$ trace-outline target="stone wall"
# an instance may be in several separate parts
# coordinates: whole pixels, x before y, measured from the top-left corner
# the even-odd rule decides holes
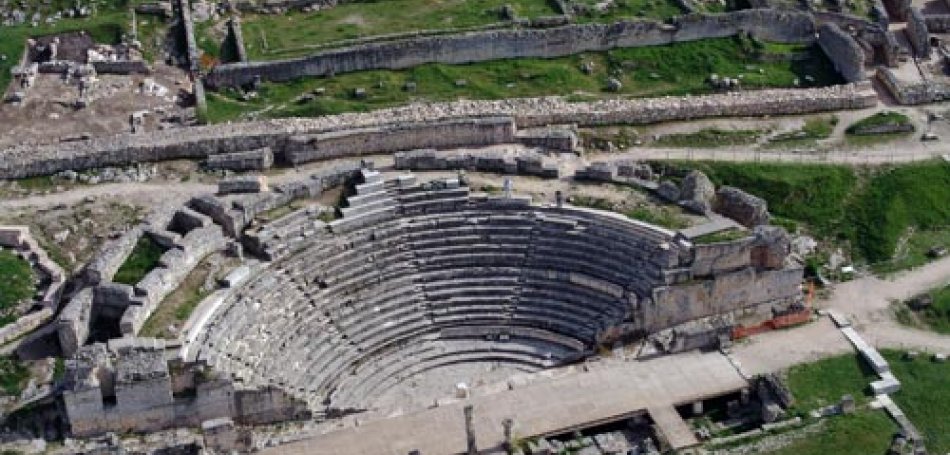
[[[708,279],[701,279],[688,283],[657,289],[648,307],[644,308],[642,315],[647,332],[651,332],[702,318],[768,303],[792,302],[800,298],[801,292],[802,269],[796,268],[777,270],[760,270],[750,267],[736,271],[718,274]]]
[[[425,149],[395,153],[395,169],[424,171],[431,170],[462,170],[508,174],[534,175],[544,178],[557,178],[559,174],[555,163],[545,163],[543,155],[536,152],[522,151],[471,151],[455,153],[441,153],[431,149]]]
[[[277,156],[282,156],[290,137],[351,129],[454,120],[470,117],[512,117],[519,128],[564,124],[587,126],[615,124],[647,124],[667,121],[713,117],[801,114],[835,110],[866,108],[877,104],[876,94],[865,84],[849,84],[840,86],[806,89],[784,89],[648,99],[615,99],[590,102],[569,102],[562,97],[524,98],[495,101],[458,101],[446,103],[422,103],[364,113],[354,113],[316,118],[272,120],[215,125],[137,134],[128,133],[86,140],[45,145],[19,145],[0,151],[0,178],[9,179],[51,174],[70,169],[79,170],[144,162],[187,158],[200,159],[216,154],[270,147]],[[349,140],[354,148],[347,151],[346,156],[357,156],[368,153],[359,140]],[[402,144],[403,150],[433,147],[407,141]],[[454,144],[463,143],[459,138],[444,138]],[[367,134],[378,135],[379,131],[367,130]],[[393,150],[393,146],[383,143],[386,148]]]
[[[272,81],[286,81],[298,78],[377,69],[402,69],[428,63],[458,64],[510,58],[551,58],[624,47],[636,47],[732,36],[746,31],[766,41],[807,43],[814,41],[815,26],[811,16],[805,13],[767,9],[759,9],[712,15],[692,14],[676,18],[673,25],[651,21],[621,22],[610,24],[575,24],[543,29],[510,29],[427,37],[362,45],[326,51],[302,58],[268,62],[256,62],[216,66],[206,78],[209,87],[238,86],[248,84],[256,77]]]
[[[387,153],[418,148],[450,148],[466,146],[479,146],[515,142],[515,122],[509,117],[490,118],[456,119],[438,122],[425,122],[361,129],[357,129],[290,137],[285,149],[284,160],[294,165],[313,161],[367,154]]]
[[[825,23],[819,29],[818,43],[824,52],[832,62],[835,68],[847,82],[854,82],[866,80],[864,72],[865,53],[854,38],[843,30],[835,23]]]
[[[950,99],[950,84],[939,82],[929,81],[909,83],[902,81],[888,68],[879,68],[876,74],[877,78],[899,103],[905,105],[913,105],[929,103],[937,101],[942,101]]]
[[[120,321],[120,330],[123,335],[136,335],[144,323],[167,295],[174,291],[201,260],[210,253],[224,249],[226,241],[220,226],[210,224],[192,230],[179,238],[175,245],[161,256],[158,266],[147,273],[133,288],[139,304],[129,306],[123,314]]]
[[[917,58],[928,59],[931,51],[929,39],[929,34],[926,21],[920,9],[916,7],[911,7],[908,14],[905,32]]]
[[[109,240],[102,245],[96,254],[86,265],[80,275],[87,284],[95,285],[101,282],[110,281],[132,251],[142,232],[142,228],[136,227],[116,238]]]
[[[80,347],[84,345],[88,337],[92,318],[93,287],[86,287],[72,297],[60,313],[57,319],[59,343],[64,357],[69,357],[76,353]]]
[[[248,151],[222,154],[209,156],[205,163],[205,168],[217,170],[222,169],[238,171],[257,170],[264,170],[268,169],[273,165],[274,157],[270,148],[265,147],[259,149]]]

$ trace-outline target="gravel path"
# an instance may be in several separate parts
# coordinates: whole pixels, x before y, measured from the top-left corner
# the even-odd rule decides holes
[[[45,195],[31,196],[14,199],[0,199],[0,210],[15,210],[27,208],[40,208],[61,205],[73,205],[88,197],[101,198],[122,198],[124,202],[149,207],[180,205],[195,195],[216,191],[216,186],[212,185],[196,183],[110,183],[76,187],[67,191]]]
[[[880,348],[914,349],[950,353],[950,336],[903,326],[895,321],[890,306],[892,299],[903,300],[919,293],[950,283],[950,256],[917,269],[886,279],[870,276],[859,278],[849,282],[836,285],[831,298],[816,302],[818,308],[833,309],[847,316],[855,327],[867,341]],[[828,318],[822,318],[817,322],[797,328],[764,334],[739,343],[733,349],[734,354],[748,372],[753,374],[775,371],[800,363],[813,361],[820,358],[853,351],[852,346]]]

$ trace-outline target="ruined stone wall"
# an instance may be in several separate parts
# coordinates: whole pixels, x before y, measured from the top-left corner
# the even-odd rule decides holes
[[[442,121],[467,117],[511,116],[519,128],[560,124],[575,124],[585,126],[616,124],[645,124],[676,120],[712,117],[802,114],[834,110],[866,108],[877,104],[876,94],[865,84],[849,84],[840,86],[806,89],[783,89],[648,99],[616,99],[579,103],[569,102],[562,97],[524,98],[495,101],[464,101],[415,104],[365,113],[354,113],[316,118],[271,120],[158,131],[146,134],[127,133],[109,137],[46,145],[20,145],[0,151],[0,178],[18,178],[50,174],[69,169],[78,170],[143,162],[186,158],[199,159],[215,154],[270,147],[276,155],[282,154],[290,137],[317,133],[378,126]],[[357,139],[346,156],[357,156],[368,153]],[[404,150],[424,148],[428,145],[404,143]]]
[[[545,163],[541,153],[524,151],[517,152],[493,151],[464,152],[460,153],[441,153],[431,149],[424,149],[396,153],[394,157],[394,165],[395,169],[424,171],[431,170],[463,170],[509,174],[533,175],[544,178],[557,178],[559,174],[558,169],[555,163]]]
[[[905,32],[917,58],[928,59],[931,51],[929,39],[929,33],[925,19],[920,9],[912,6],[909,10]]]
[[[698,244],[693,246],[693,261],[691,267],[691,271],[694,276],[709,276],[714,274],[746,268],[751,265],[752,237],[737,241],[725,242],[710,244]]]
[[[136,74],[147,74],[151,72],[147,64],[144,60],[123,60],[121,61],[101,61],[93,62],[92,64],[98,74],[119,74],[123,75]]]
[[[82,276],[85,282],[92,285],[107,281],[111,281],[115,274],[124,262],[127,256],[131,253],[142,233],[141,227],[136,227],[120,236],[104,243],[100,248],[95,256],[87,263],[82,272]]]
[[[603,51],[616,48],[646,46],[732,36],[746,31],[766,41],[807,43],[813,41],[815,26],[810,15],[798,12],[760,9],[713,15],[689,15],[678,17],[673,26],[652,21],[620,22],[609,24],[575,24],[543,29],[510,29],[476,32],[375,43],[320,52],[309,57],[269,62],[253,62],[218,66],[205,78],[210,88],[245,85],[258,76],[264,80],[285,81],[308,76],[318,76],[376,69],[402,69],[428,63],[458,64],[510,58],[552,58],[593,51]]]
[[[479,146],[515,142],[515,123],[511,117],[497,117],[441,121],[349,130],[291,137],[286,146],[284,157],[286,161],[293,165],[320,160],[365,154],[387,153],[416,148],[450,148],[464,146]]]
[[[93,294],[93,288],[87,287],[72,297],[60,313],[57,320],[58,329],[57,329],[60,346],[65,357],[70,357],[85,343],[88,338],[92,316]]]
[[[768,303],[778,303],[782,301],[793,301],[800,298],[803,270],[799,268],[776,270],[760,270],[751,267],[740,270],[718,274],[709,279],[692,281],[688,283],[670,286],[655,290],[651,302],[641,309],[644,326],[648,332],[675,326],[690,321]]]
[[[907,83],[902,81],[888,68],[879,68],[876,74],[877,78],[881,83],[901,105],[913,105],[929,103],[937,101],[942,101],[950,99],[950,84],[939,82],[929,81],[914,83]]]
[[[835,68],[847,82],[854,82],[866,80],[864,72],[865,53],[854,38],[844,31],[836,23],[825,23],[819,29],[818,43],[824,52],[832,62]]]
[[[161,256],[158,266],[147,273],[133,288],[139,304],[128,307],[121,317],[120,330],[123,335],[136,335],[142,326],[166,296],[175,290],[202,259],[209,254],[225,247],[226,241],[220,226],[210,225],[192,230],[178,240],[175,245]]]

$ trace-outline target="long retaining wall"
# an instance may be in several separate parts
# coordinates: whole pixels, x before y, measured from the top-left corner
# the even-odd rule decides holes
[[[432,131],[425,123],[442,122],[468,123],[473,128],[486,117],[512,117],[518,128],[563,124],[575,124],[583,126],[615,124],[647,124],[667,121],[717,117],[801,114],[836,110],[866,108],[876,104],[878,98],[868,83],[806,89],[783,89],[727,93],[710,95],[627,100],[617,99],[579,103],[570,102],[561,97],[525,98],[494,101],[466,101],[415,104],[365,113],[354,113],[316,118],[273,120],[215,125],[160,131],[144,134],[127,133],[109,137],[46,145],[21,145],[0,151],[0,179],[10,179],[51,174],[65,170],[79,170],[144,162],[187,158],[202,159],[212,155],[270,147],[278,161],[285,160],[291,137],[295,136],[370,128],[392,128],[396,125],[416,125],[434,134],[450,134],[454,130],[465,131],[459,128]],[[346,156],[358,156],[373,152],[384,153],[396,150],[376,147],[386,144],[379,141],[362,142],[352,136],[348,148],[344,150]],[[403,141],[399,148],[406,150],[422,148],[465,145],[460,138],[440,138],[441,144],[431,145],[432,138],[416,134],[423,142]],[[379,130],[367,129],[366,135],[379,137]],[[316,150],[321,146],[318,140],[309,144]],[[497,140],[507,140],[507,135],[499,134]]]
[[[308,76],[319,76],[376,69],[402,69],[428,63],[458,64],[510,58],[554,58],[592,51],[601,51],[625,47],[636,47],[732,36],[746,32],[766,41],[805,43],[815,41],[815,22],[808,13],[764,9],[754,9],[714,15],[692,14],[678,17],[673,25],[650,21],[623,21],[611,24],[574,24],[544,29],[513,29],[484,31],[374,43],[324,51],[308,57],[268,62],[237,63],[217,66],[205,79],[209,87],[245,85],[259,76],[262,80],[285,81]]]

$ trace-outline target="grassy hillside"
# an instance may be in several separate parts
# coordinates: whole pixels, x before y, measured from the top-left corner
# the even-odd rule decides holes
[[[377,109],[417,101],[443,101],[459,99],[499,99],[551,95],[561,95],[587,100],[615,96],[638,97],[710,93],[713,89],[707,81],[710,74],[732,77],[744,75],[742,86],[746,88],[790,87],[807,74],[815,76],[814,85],[830,85],[840,81],[820,49],[810,46],[781,46],[784,53],[809,53],[812,57],[803,61],[760,61],[755,50],[764,45],[737,38],[718,38],[660,46],[621,49],[548,59],[530,58],[489,61],[462,65],[428,64],[400,71],[367,71],[343,74],[328,78],[307,78],[279,84],[265,83],[254,99],[242,101],[239,93],[229,90],[209,95],[209,117],[212,122],[228,121],[249,114],[266,117],[312,116]],[[608,78],[617,78],[623,85],[615,94],[607,89]],[[355,88],[365,89],[365,96],[355,97]],[[581,69],[586,64],[592,65],[588,73]]]
[[[772,214],[802,223],[814,234],[830,240],[850,241],[856,255],[872,263],[882,263],[891,259],[900,241],[912,230],[939,239],[934,233],[946,232],[950,227],[950,164],[939,159],[925,162],[868,169],[837,165],[702,162],[692,163],[656,163],[656,167],[678,172],[695,168],[706,172],[716,184],[736,186],[765,199]],[[918,265],[913,262],[904,262],[905,266]]]

